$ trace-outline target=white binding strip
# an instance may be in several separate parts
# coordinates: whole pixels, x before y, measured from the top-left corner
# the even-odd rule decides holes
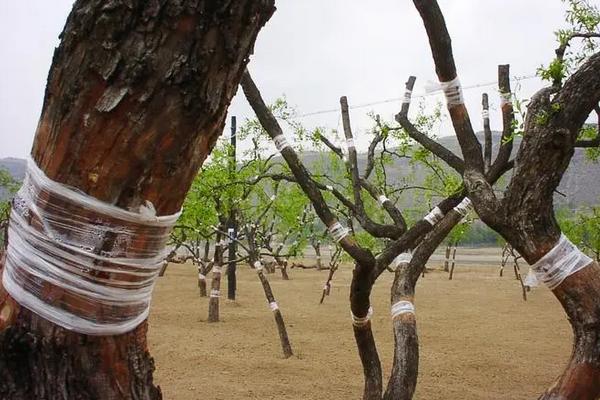
[[[283,134],[282,134],[273,138],[273,140],[278,151],[280,152],[284,149],[288,147],[290,147],[290,145],[286,138]]]
[[[436,83],[430,82],[425,86],[426,93],[430,93],[441,90],[445,95],[448,106],[451,106],[460,104],[464,104],[464,101],[462,89],[458,76],[450,81]]]
[[[405,104],[410,104],[411,100],[412,92],[412,90],[406,89],[404,95],[402,103]]]
[[[472,208],[472,204],[471,200],[467,197],[465,197],[458,205],[454,207],[454,210],[462,216],[464,217],[465,216],[469,213]]]
[[[351,137],[346,139],[346,145],[348,149],[353,148],[355,148],[354,139]]]
[[[386,202],[391,201],[386,196],[382,194],[378,198],[378,202],[382,207]]]
[[[489,109],[484,109],[482,112],[482,118],[485,119],[489,119],[490,116]]]
[[[370,305],[366,316],[361,318],[356,316],[351,312],[351,316],[352,324],[357,327],[362,327],[364,326],[370,321],[373,314],[373,309]]]
[[[572,243],[568,239],[564,234],[561,234],[559,241],[555,246],[531,267],[536,274],[538,279],[546,284],[549,289],[552,290],[559,286],[566,278],[590,264],[593,260],[581,251]]]
[[[218,289],[211,289],[210,296],[212,298],[219,298],[220,296],[220,290]]]
[[[263,266],[262,262],[258,261],[257,260],[254,264],[254,266],[257,271],[258,272],[263,270]]]
[[[339,222],[335,222],[332,226],[328,228],[329,233],[336,242],[340,242],[343,238],[349,235],[349,230],[340,224]]]
[[[204,274],[200,273],[198,275],[199,280],[206,280],[206,276]]]
[[[390,264],[390,267],[393,269],[397,268],[400,264],[407,264],[411,262],[412,258],[412,254],[411,250],[408,250],[396,256]]]
[[[181,213],[158,217],[151,202],[147,201],[134,212],[96,199],[76,189],[52,180],[29,158],[24,183],[14,199],[8,231],[10,236],[6,254],[6,261],[2,281],[7,291],[19,304],[55,324],[79,333],[91,335],[116,335],[131,331],[147,318],[152,292],[159,272],[169,252],[166,246],[170,230]]]
[[[512,105],[512,93],[510,92],[506,92],[508,93],[500,93],[500,106],[503,107],[503,106],[508,104]]]
[[[269,307],[273,312],[279,309],[279,307],[277,303],[277,302],[274,301],[269,303]]]
[[[444,215],[440,208],[436,206],[436,207],[429,212],[424,218],[429,224],[433,226],[434,225],[441,220],[444,216]]]
[[[393,319],[403,314],[405,314],[409,313],[414,315],[415,313],[415,308],[413,303],[412,302],[403,300],[404,301],[399,301],[392,305],[391,310],[391,315],[392,319]]]

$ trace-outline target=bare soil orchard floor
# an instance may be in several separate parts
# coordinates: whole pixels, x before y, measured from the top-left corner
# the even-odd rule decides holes
[[[221,301],[221,323],[206,323],[208,299],[198,297],[194,266],[172,264],[157,285],[150,318],[150,350],[156,361],[155,381],[161,386],[165,399],[185,400],[250,399],[360,399],[362,392],[363,376],[350,325],[348,300],[351,265],[343,265],[335,276],[333,291],[322,306],[318,304],[326,271],[291,269],[289,281],[282,281],[279,273],[268,275],[285,320],[295,354],[291,359],[283,360],[274,321],[256,274],[246,265],[239,267],[238,298],[236,302]],[[451,282],[442,271],[431,272],[419,281],[416,300],[421,360],[416,399],[534,399],[560,373],[570,354],[572,333],[559,304],[545,287],[532,291],[527,302],[522,301],[519,287],[510,268],[501,279],[495,267],[458,267]],[[390,372],[393,343],[389,313],[389,290],[393,274],[387,273],[377,282],[372,296],[374,329],[385,374]]]

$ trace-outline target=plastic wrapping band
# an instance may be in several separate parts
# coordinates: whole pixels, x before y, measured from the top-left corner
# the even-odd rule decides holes
[[[442,219],[443,219],[444,215],[440,208],[436,206],[435,208],[431,210],[429,214],[427,214],[424,218],[429,224],[433,226],[434,225]]]
[[[406,89],[403,99],[402,104],[410,104],[411,102],[412,90],[410,90]]]
[[[326,189],[331,192],[334,190],[333,186],[329,185],[326,185]]]
[[[273,312],[279,309],[277,302],[274,301],[269,303],[269,307]]]
[[[353,326],[358,327],[362,327],[366,325],[371,319],[373,314],[373,309],[370,305],[366,316],[361,318],[356,316],[351,312],[351,318]]]
[[[221,267],[219,266],[213,266],[212,270],[211,270],[213,274],[221,274],[222,272]]]
[[[355,147],[354,139],[351,137],[346,139],[346,146],[348,149],[352,148],[356,148]]]
[[[323,289],[325,291],[330,290],[330,286],[328,284],[324,284]]]
[[[447,105],[449,106],[461,104],[464,104],[464,101],[462,89],[458,76],[451,81],[435,83],[429,81],[425,88],[426,92],[429,93],[442,90],[446,98]]]
[[[535,288],[539,286],[539,282],[535,273],[532,268],[529,268],[529,270],[524,280],[523,281],[523,285],[528,287],[531,288]]]
[[[392,319],[393,319],[403,314],[405,314],[410,313],[414,315],[415,313],[415,308],[413,303],[412,302],[403,300],[404,301],[399,301],[392,305],[391,308],[391,315]]]
[[[396,257],[393,260],[390,264],[390,267],[394,269],[398,267],[399,265],[403,263],[407,264],[411,262],[412,258],[412,252],[409,250],[400,254]]]
[[[464,217],[469,213],[472,208],[472,204],[471,200],[467,197],[465,197],[458,205],[454,207],[454,210],[462,216]]]
[[[500,93],[500,106],[502,107],[505,105],[510,104],[512,107],[512,94],[511,92],[507,92],[505,93]]]
[[[200,273],[198,275],[198,279],[201,280],[206,280],[206,276],[204,274]]]
[[[572,243],[568,239],[563,233],[555,246],[531,267],[536,274],[539,281],[542,281],[551,291],[557,287],[569,276],[589,265],[593,260],[582,252]]]
[[[378,198],[378,203],[382,206],[387,202],[391,200],[384,195],[380,195]]]
[[[256,261],[254,264],[254,266],[257,271],[258,272],[263,270],[263,266],[261,262],[260,261]]]
[[[219,298],[220,296],[220,290],[218,289],[211,289],[210,293],[210,297],[213,298]]]
[[[156,217],[153,205],[148,202],[135,213],[98,200],[76,189],[49,179],[33,160],[29,159],[27,173],[21,188],[15,197],[8,230],[10,237],[7,249],[3,283],[7,291],[19,304],[55,324],[82,334],[97,335],[117,335],[133,330],[147,318],[153,288],[160,270],[169,253],[166,245],[172,228],[180,214]]]
[[[485,119],[489,119],[490,115],[489,111],[488,109],[484,109],[482,112],[482,118]]]
[[[336,242],[340,242],[343,238],[349,235],[349,230],[341,225],[339,222],[335,222],[332,226],[328,228],[329,233]]]
[[[283,134],[277,136],[273,138],[273,140],[278,151],[282,153],[282,150],[290,146],[285,136]]]

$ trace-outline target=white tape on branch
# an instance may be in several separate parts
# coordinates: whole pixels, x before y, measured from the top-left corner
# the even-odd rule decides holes
[[[219,298],[220,296],[220,290],[218,289],[211,289],[210,296],[212,298]]]
[[[427,214],[424,218],[427,222],[433,226],[434,225],[441,220],[444,216],[444,215],[440,208],[436,206],[435,208],[431,210],[429,214]]]
[[[348,149],[356,147],[355,146],[354,141],[352,137],[351,138],[347,138],[346,141],[346,145]]]
[[[438,83],[430,82],[426,85],[425,89],[427,93],[430,93],[442,90],[446,98],[447,104],[449,106],[461,104],[464,104],[464,101],[462,89],[459,78],[457,77],[452,80],[447,82],[440,82]]]
[[[508,104],[512,105],[512,93],[510,92],[506,92],[508,93],[500,93],[500,106],[503,107],[503,106]]]
[[[396,257],[393,260],[390,264],[390,267],[394,269],[398,267],[401,264],[405,263],[407,264],[411,262],[412,258],[412,254],[411,249],[400,254]]]
[[[562,234],[556,246],[534,264],[531,267],[536,274],[538,279],[546,284],[547,287],[552,290],[559,286],[566,278],[590,264],[593,260],[583,253]]]
[[[468,214],[472,207],[472,203],[470,199],[466,196],[458,205],[454,207],[454,210],[464,217]]]
[[[254,266],[257,271],[258,272],[263,270],[263,265],[260,261],[256,261],[254,264]]]
[[[488,109],[484,109],[482,112],[482,118],[485,119],[489,119],[490,115],[489,111]]]
[[[199,280],[206,280],[206,276],[204,274],[200,273],[198,275]]]
[[[277,302],[274,301],[269,303],[269,307],[273,312],[279,309]]]
[[[222,272],[221,267],[219,266],[213,266],[212,271],[213,274],[221,274]]]
[[[153,214],[154,207],[148,202],[137,212],[128,211],[101,201],[75,189],[53,181],[30,159],[25,180],[15,198],[8,231],[10,237],[7,249],[3,285],[13,298],[21,305],[48,320],[67,329],[90,335],[114,335],[131,331],[147,318],[153,288],[159,272],[169,252],[166,246],[170,232],[180,213],[158,217]]]
[[[340,224],[339,222],[335,222],[332,226],[328,228],[329,233],[336,242],[340,242],[343,238],[349,235],[349,230]]]
[[[407,89],[405,91],[402,103],[405,104],[410,104],[411,100],[412,91]]]
[[[351,312],[351,316],[352,324],[357,327],[362,327],[366,325],[370,320],[373,314],[373,308],[369,307],[368,311],[366,316],[361,318],[356,316]]]
[[[391,201],[383,194],[378,197],[378,201],[381,206],[382,206],[386,203],[385,202]]]
[[[280,152],[284,149],[291,146],[290,145],[285,137],[283,134],[277,136],[273,138],[273,140],[278,151]]]
[[[393,319],[403,314],[405,314],[410,313],[414,315],[415,313],[415,308],[413,303],[409,301],[400,301],[392,305],[391,310],[391,315],[392,319]]]

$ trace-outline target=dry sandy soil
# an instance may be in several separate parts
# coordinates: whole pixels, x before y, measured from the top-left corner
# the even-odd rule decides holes
[[[360,399],[362,392],[362,371],[354,343],[349,316],[348,297],[351,267],[345,264],[335,276],[332,294],[322,306],[318,304],[326,272],[292,269],[290,281],[282,281],[279,274],[268,275],[285,320],[295,354],[292,359],[283,359],[273,318],[255,273],[245,266],[239,268],[239,289],[237,302],[221,301],[221,323],[207,324],[207,299],[198,297],[194,267],[172,264],[157,285],[150,320],[150,348],[157,365],[155,377],[166,399],[184,400],[265,399]],[[459,267],[452,282],[442,271],[431,272],[419,282],[416,300],[421,360],[416,399],[534,399],[558,375],[570,355],[572,333],[559,304],[547,289],[539,288],[531,292],[527,303],[522,300],[518,283],[509,272],[501,279],[494,267]],[[389,312],[389,291],[392,275],[387,273],[376,285],[372,298],[374,310],[373,324],[385,374],[390,371],[393,342]]]

